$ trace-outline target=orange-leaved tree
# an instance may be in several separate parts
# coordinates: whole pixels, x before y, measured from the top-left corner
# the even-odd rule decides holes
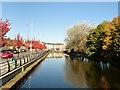
[[[2,45],[4,40],[4,38],[6,34],[11,28],[9,26],[11,25],[9,21],[9,20],[6,19],[5,21],[2,21],[2,19],[0,19],[0,47],[5,45]],[[6,41],[5,40],[5,42],[6,42]],[[5,43],[4,42],[4,44],[5,44]]]

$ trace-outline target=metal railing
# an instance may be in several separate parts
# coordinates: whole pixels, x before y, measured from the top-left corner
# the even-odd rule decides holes
[[[14,57],[6,59],[0,61],[0,76],[2,76],[11,71],[19,67],[28,63],[33,60],[36,60],[43,56],[46,52],[49,52],[47,51],[43,51],[39,52],[35,52],[27,55],[23,55],[18,58],[16,57]]]

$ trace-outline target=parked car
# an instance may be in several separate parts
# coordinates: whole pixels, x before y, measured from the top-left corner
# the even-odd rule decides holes
[[[13,57],[13,53],[10,51],[4,51],[0,53],[0,58],[9,58]]]

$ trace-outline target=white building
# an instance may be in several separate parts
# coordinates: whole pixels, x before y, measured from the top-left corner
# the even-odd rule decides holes
[[[65,47],[65,45],[61,43],[46,43],[47,49],[49,49],[55,51],[61,51],[59,52],[64,51]]]

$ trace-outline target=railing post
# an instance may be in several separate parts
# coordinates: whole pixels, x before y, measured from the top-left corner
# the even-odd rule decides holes
[[[15,70],[17,67],[17,60],[15,58]]]
[[[0,77],[1,75],[1,66],[0,68]]]
[[[31,61],[31,55],[29,55],[29,61]]]
[[[32,53],[32,61],[34,59],[34,55]]]
[[[12,61],[14,61],[15,69],[17,68],[17,58],[16,60],[13,56]]]
[[[33,53],[32,55],[32,61],[34,58]]]
[[[20,61],[20,67],[22,64],[21,57],[20,59],[19,57]]]
[[[22,71],[24,71],[24,66],[22,66]]]
[[[31,55],[29,55],[29,60],[30,62]]]
[[[25,65],[25,57],[23,55],[24,63]]]
[[[32,53],[31,56],[31,61],[33,58],[32,57]]]
[[[26,56],[27,58],[27,64],[28,62],[28,56]]]
[[[33,56],[34,60],[36,58],[36,54],[34,54]]]
[[[7,58],[8,70],[9,73],[10,71],[10,64]]]

